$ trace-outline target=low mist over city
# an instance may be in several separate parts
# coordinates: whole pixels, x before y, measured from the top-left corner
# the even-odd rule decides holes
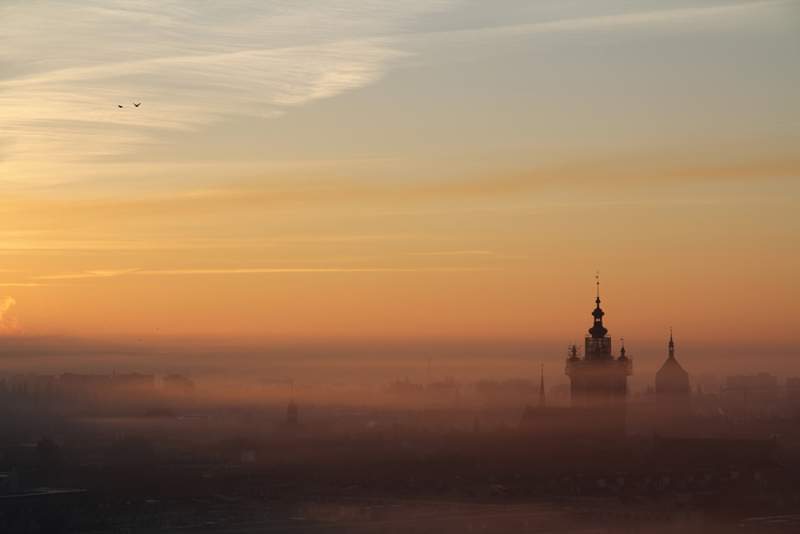
[[[800,533],[800,3],[796,0],[622,1],[249,1],[11,1],[0,8],[0,533],[474,533]]]

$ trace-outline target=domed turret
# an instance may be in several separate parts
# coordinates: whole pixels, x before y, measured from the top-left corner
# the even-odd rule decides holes
[[[622,341],[622,345],[620,351],[620,355],[618,359],[621,361],[627,361],[628,359],[626,355],[626,350],[624,347],[624,341]]]
[[[595,309],[592,313],[594,320],[594,324],[589,330],[590,335],[594,338],[603,338],[607,334],[608,330],[603,326],[602,322],[602,318],[604,315],[604,313],[600,307],[600,300],[599,295],[596,300],[597,305]]]
[[[579,357],[578,356],[578,350],[576,345],[572,345],[569,349],[568,354],[569,354],[568,359],[568,361],[575,362],[580,361]]]

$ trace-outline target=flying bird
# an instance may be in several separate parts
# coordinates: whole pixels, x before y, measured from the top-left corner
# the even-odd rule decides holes
[[[123,106],[122,105],[118,105],[119,108],[123,108]]]
[[[139,107],[141,103],[135,103],[133,104],[135,107]]]

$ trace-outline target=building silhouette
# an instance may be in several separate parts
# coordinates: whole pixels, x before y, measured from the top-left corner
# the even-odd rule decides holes
[[[592,412],[610,434],[624,436],[627,399],[627,377],[632,374],[632,362],[627,356],[623,344],[618,357],[614,356],[608,331],[603,325],[604,311],[600,308],[599,281],[595,309],[592,313],[593,325],[585,339],[584,354],[581,359],[576,346],[573,346],[567,359],[565,373],[570,379],[570,407]]]
[[[727,377],[725,391],[728,410],[734,415],[746,419],[765,419],[777,417],[778,408],[778,379],[765,371],[756,375],[740,375]]]
[[[675,358],[673,337],[670,331],[669,351],[668,358],[656,374],[655,387],[655,403],[660,412],[666,416],[671,415],[682,416],[691,415],[692,392],[689,379],[689,375]]]
[[[114,373],[111,378],[112,384],[115,389],[129,392],[136,391],[144,391],[153,390],[155,387],[155,376],[151,374],[132,373],[124,374],[118,374]]]
[[[603,325],[604,312],[600,307],[599,282],[595,309],[592,313],[593,323],[585,340],[584,355],[580,356],[578,347],[574,345],[568,351],[565,373],[570,379],[570,408],[545,406],[543,374],[540,385],[539,407],[527,407],[520,423],[520,431],[541,436],[599,439],[624,439],[626,429],[627,377],[632,374],[632,362],[622,346],[618,357],[614,356],[608,331]]]

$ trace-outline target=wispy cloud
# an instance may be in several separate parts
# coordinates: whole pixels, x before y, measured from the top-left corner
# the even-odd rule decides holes
[[[181,269],[159,270],[132,269],[112,270],[95,270],[72,273],[40,276],[35,278],[50,280],[59,279],[104,278],[128,275],[220,275],[253,274],[330,273],[406,273],[429,272],[463,272],[497,270],[497,268],[483,267],[443,267],[439,268],[257,268],[235,269]]]
[[[62,159],[83,158],[130,151],[149,139],[153,129],[187,129],[212,123],[227,115],[245,115],[278,116],[282,108],[336,95],[344,91],[373,82],[382,74],[385,62],[400,54],[368,40],[329,43],[324,46],[312,46],[151,59],[108,65],[58,70],[2,82],[3,93],[0,97],[0,118],[15,142],[4,151],[11,157],[29,152],[37,145]],[[136,109],[129,100],[143,101],[142,106]]]
[[[711,25],[720,25],[741,22],[759,12],[777,5],[789,3],[793,0],[740,2],[698,7],[663,9],[643,9],[649,4],[643,3],[634,4],[640,11],[578,17],[568,17],[536,22],[464,29],[459,29],[431,32],[418,36],[419,41],[429,40],[462,42],[523,35],[568,33],[592,30],[619,29],[625,28],[646,31],[661,29],[672,31],[683,31],[691,29],[691,24],[700,24],[705,30]]]
[[[176,219],[226,213],[260,210],[266,207],[285,210],[312,205],[329,205],[370,202],[401,204],[425,200],[482,198],[579,187],[597,187],[601,182],[604,189],[619,189],[743,179],[785,179],[800,175],[800,159],[786,159],[767,161],[724,161],[717,164],[681,161],[681,154],[661,153],[619,154],[606,158],[571,162],[567,164],[536,168],[523,172],[502,174],[429,185],[383,186],[331,179],[298,185],[254,182],[222,185],[218,187],[151,195],[137,198],[133,196],[60,200],[55,201],[0,195],[0,208],[12,224],[21,226],[17,239],[10,239],[11,228],[0,234],[0,240],[6,235],[8,240],[23,243],[32,238],[28,233],[39,226],[51,232],[55,224],[59,226],[86,225],[95,228],[98,218],[111,225],[116,221],[155,217]],[[374,236],[332,236],[331,240],[373,239]]]
[[[28,282],[23,283],[21,282],[0,282],[0,287],[29,287],[52,286],[57,284],[38,283]]]
[[[276,116],[286,107],[330,97],[381,78],[389,62],[404,54],[380,39],[408,17],[439,7],[439,3],[407,2],[398,7],[385,2],[332,2],[274,3],[243,1],[215,5],[192,2],[104,2],[84,0],[78,2],[37,4],[4,4],[0,10],[4,23],[4,37],[0,38],[0,59],[9,66],[0,84],[0,122],[6,142],[2,152],[5,159],[29,158],[44,151],[56,159],[81,159],[129,151],[152,139],[157,130],[194,128],[214,122],[224,115]],[[132,102],[143,102],[137,109]]]
[[[466,251],[446,251],[424,252],[409,252],[404,255],[431,256],[447,256],[470,255],[489,255],[494,254],[493,252],[481,250],[468,250]]]
[[[90,270],[77,273],[54,275],[50,275],[35,277],[38,279],[69,279],[92,278],[109,278],[129,274],[140,273],[139,269],[118,269],[116,270]]]
[[[477,42],[517,35],[540,35],[624,28],[684,30],[692,24],[739,22],[781,2],[736,3],[690,8],[642,11],[465,29],[418,29],[412,22],[426,12],[456,7],[455,1],[404,2],[347,0],[273,3],[244,0],[217,5],[184,0],[175,2],[79,0],[75,2],[4,3],[0,8],[4,31],[0,39],[0,56],[5,73],[0,80],[0,126],[4,140],[0,148],[0,165],[37,160],[44,152],[53,160],[85,160],[132,151],[157,142],[159,132],[207,127],[224,117],[234,115],[273,117],[294,106],[333,96],[378,81],[399,57],[430,51],[443,42]]]
[[[129,250],[188,250],[229,249],[242,248],[255,249],[272,247],[275,243],[270,243],[259,240],[237,239],[233,238],[225,239],[205,239],[175,238],[167,236],[162,236],[158,239],[148,236],[137,238],[130,236],[116,236],[116,238],[74,240],[76,239],[63,239],[55,236],[45,237],[43,232],[21,234],[7,233],[0,231],[0,248],[6,252],[41,251],[112,250],[124,251]]]

